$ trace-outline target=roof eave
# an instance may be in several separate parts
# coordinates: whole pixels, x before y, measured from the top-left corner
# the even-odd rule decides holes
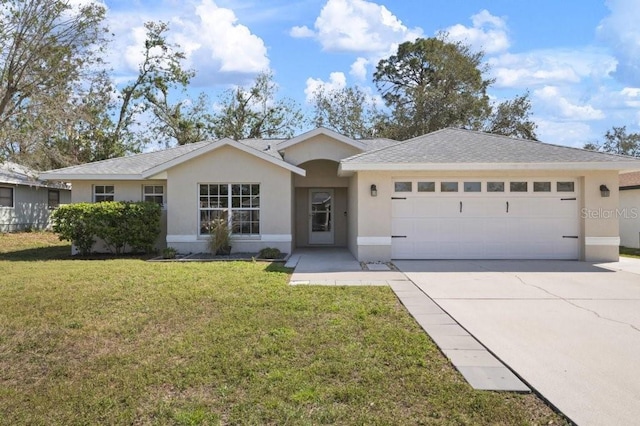
[[[169,169],[206,153],[213,151],[224,146],[230,146],[244,152],[262,159],[273,164],[286,169],[301,176],[306,176],[305,170],[278,159],[270,155],[229,138],[225,138],[188,153],[145,171],[140,175],[144,179],[149,179]]]
[[[63,173],[46,173],[40,173],[39,178],[43,180],[50,181],[101,181],[130,180],[145,180],[140,174],[85,174]]]
[[[277,145],[277,150],[282,151],[290,147],[305,141],[319,135],[324,135],[339,141],[362,151],[366,149],[364,144],[327,128],[319,127],[303,134],[287,140]]]
[[[471,170],[485,171],[486,170],[610,170],[627,171],[640,170],[640,162],[569,162],[547,163],[356,163],[342,162],[340,165],[340,172],[357,171],[401,171],[405,170],[412,171],[433,171],[458,170],[462,171]]]

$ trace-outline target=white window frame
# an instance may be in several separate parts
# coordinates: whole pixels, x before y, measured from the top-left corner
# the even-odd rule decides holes
[[[148,197],[156,197],[161,196],[162,200],[160,204],[164,210],[166,207],[166,200],[165,189],[166,189],[164,185],[143,185],[142,190],[142,200],[146,202]],[[161,188],[163,192],[159,193],[155,192],[156,188]],[[147,193],[147,188],[151,188],[153,192]],[[148,200],[151,202],[156,202],[156,200]]]
[[[0,208],[11,208],[11,209],[15,208],[15,194],[16,192],[15,187],[9,186],[0,186],[1,189],[6,189],[10,191],[11,197],[10,195],[11,200],[11,204],[9,205],[0,205]],[[6,198],[8,197],[3,197]]]
[[[210,183],[199,183],[197,187],[198,195],[198,235],[201,237],[208,237],[211,233],[203,232],[202,213],[207,211],[212,212],[220,212],[223,218],[225,214],[232,237],[237,238],[250,238],[259,237],[262,231],[261,208],[261,184],[256,182],[250,183],[218,183],[212,182]],[[248,233],[234,232],[238,228],[234,222],[234,212],[245,211],[258,212],[258,221],[249,221],[249,223],[253,223],[257,222],[257,233],[252,232]],[[252,205],[248,207],[244,206],[233,206],[234,197],[241,199],[243,195],[233,194],[234,186],[249,186],[250,194],[243,197],[253,198],[257,195],[258,201],[258,207]],[[202,186],[227,186],[227,194],[221,195],[202,195],[201,190]],[[211,207],[210,202],[212,197],[216,197],[220,200],[224,199],[223,205]],[[254,197],[253,192],[254,186],[257,186],[258,193]],[[203,203],[206,198],[209,206],[203,208]]]
[[[93,185],[93,196],[92,198],[94,203],[98,202],[111,201],[115,201],[115,185]],[[106,192],[108,187],[114,188],[112,193]],[[102,192],[97,192],[97,188],[102,188]],[[97,197],[104,197],[105,199],[98,200]],[[111,197],[111,199],[106,199],[107,197]]]

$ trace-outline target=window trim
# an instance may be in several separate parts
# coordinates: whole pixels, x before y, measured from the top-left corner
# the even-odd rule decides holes
[[[262,184],[258,182],[199,182],[196,187],[197,193],[197,234],[199,238],[208,238],[212,234],[206,233],[202,233],[201,216],[201,211],[219,211],[227,213],[227,222],[230,230],[232,230],[231,234],[231,238],[235,240],[242,239],[254,239],[259,238],[262,234]],[[201,207],[201,185],[227,185],[227,207],[217,208],[205,208]],[[233,232],[233,211],[257,211],[259,217],[258,222],[258,233],[252,233],[246,234]],[[258,196],[260,200],[258,207],[233,207],[233,185],[241,185],[258,186]]]
[[[160,204],[162,209],[165,210],[167,206],[166,201],[166,186],[163,184],[143,184],[142,187],[142,201],[146,203],[146,196],[156,197],[161,195],[162,197],[162,202],[158,204]],[[154,188],[159,187],[163,188],[162,189],[162,193],[160,194],[154,193],[156,192],[147,194],[145,191],[148,187]],[[155,201],[150,201],[153,202]]]
[[[16,207],[15,206],[16,186],[10,186],[2,185],[0,188],[5,189],[7,189],[11,191],[11,205],[6,206],[4,205],[0,205],[0,208],[9,209],[13,209]]]
[[[99,185],[95,185],[94,183],[92,190],[92,199],[94,203],[101,202],[115,201],[115,197],[116,193],[115,189],[115,185],[111,184],[112,185],[105,184]],[[104,192],[98,193],[95,190],[99,187],[105,188],[103,190],[104,191],[108,190],[106,188],[108,187],[112,187],[113,189],[113,193]],[[110,200],[102,200],[98,201],[96,200],[97,196],[101,196],[105,197],[110,196],[113,198]]]

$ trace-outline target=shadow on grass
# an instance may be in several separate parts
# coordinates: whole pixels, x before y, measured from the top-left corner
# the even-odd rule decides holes
[[[61,246],[32,248],[12,251],[4,253],[0,253],[0,261],[40,261],[63,260],[79,260],[77,261],[87,260],[94,261],[99,260],[130,259],[147,260],[155,256],[154,254],[123,254],[119,255],[106,253],[106,254],[96,253],[84,256],[80,255],[71,255],[71,245],[66,246]]]
[[[0,261],[35,261],[58,260],[65,260],[72,259],[71,252],[71,248],[70,244],[65,246],[59,246],[45,247],[31,248],[0,253]]]
[[[620,254],[625,256],[632,257],[640,258],[640,249],[632,248],[621,246],[620,249]]]
[[[265,269],[266,272],[288,273],[292,273],[294,269],[285,267],[283,262],[271,262]]]

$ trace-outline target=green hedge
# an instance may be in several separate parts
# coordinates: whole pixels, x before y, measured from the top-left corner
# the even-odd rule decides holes
[[[78,203],[61,206],[52,213],[53,231],[59,235],[60,239],[72,242],[81,254],[85,255],[90,253],[93,246],[97,239],[102,239],[112,253],[120,254],[129,250],[135,252],[151,252],[160,232],[161,207],[157,203],[143,202],[102,202],[100,203]]]

